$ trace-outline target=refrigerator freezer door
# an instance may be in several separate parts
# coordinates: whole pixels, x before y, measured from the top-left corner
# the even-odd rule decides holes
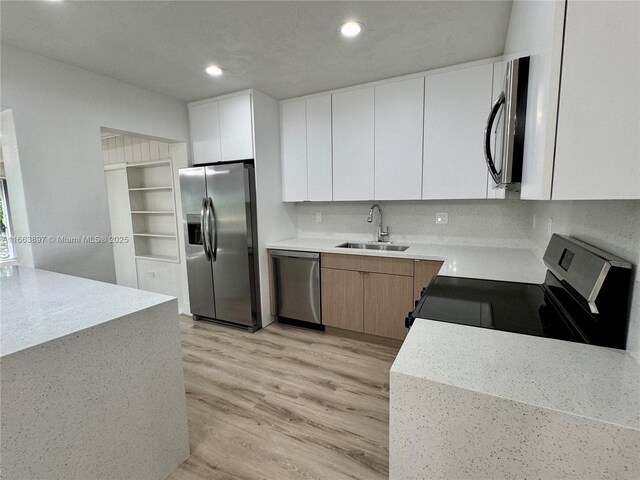
[[[215,289],[216,319],[252,327],[256,322],[255,312],[252,306],[252,281],[251,277],[253,265],[250,255],[253,250],[251,230],[251,196],[248,179],[248,170],[244,164],[223,164],[206,167],[207,190],[210,201],[209,229],[213,260],[212,264]]]
[[[212,318],[216,317],[212,271],[211,264],[206,251],[208,246],[205,238],[206,228],[203,212],[206,216],[206,208],[203,208],[203,201],[207,199],[205,172],[205,167],[179,169],[179,173],[182,196],[183,216],[185,239],[185,252],[189,289],[190,309],[192,314]]]

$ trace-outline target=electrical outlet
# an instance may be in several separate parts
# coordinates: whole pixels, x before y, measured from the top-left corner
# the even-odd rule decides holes
[[[448,213],[436,213],[436,224],[448,224]]]
[[[547,226],[547,233],[550,238],[552,234],[553,219],[550,216],[548,219]]]
[[[322,221],[322,216],[321,212],[316,212],[315,217],[315,218],[316,223],[321,223]]]

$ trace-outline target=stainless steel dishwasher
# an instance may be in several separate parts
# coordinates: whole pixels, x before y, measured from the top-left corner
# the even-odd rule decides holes
[[[274,283],[276,294],[276,314],[279,322],[292,323],[302,322],[317,328],[322,324],[320,286],[320,253],[277,250],[273,250],[271,254],[273,261]]]

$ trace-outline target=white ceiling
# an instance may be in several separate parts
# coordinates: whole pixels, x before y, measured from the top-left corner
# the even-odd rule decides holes
[[[503,52],[511,6],[511,1],[477,1],[353,2],[222,2],[68,1],[2,2],[1,29],[2,42],[121,80],[127,83],[183,100],[190,101],[253,87],[279,99],[287,98],[499,55]],[[355,39],[345,40],[336,31],[340,24],[353,18],[366,24],[365,32]],[[208,63],[215,63],[227,70],[222,78],[210,78],[202,71]]]

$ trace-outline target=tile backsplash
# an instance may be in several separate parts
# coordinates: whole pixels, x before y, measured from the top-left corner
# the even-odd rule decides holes
[[[459,201],[402,201],[377,202],[382,206],[384,226],[389,228],[390,240],[394,242],[427,243],[507,247],[531,247],[530,239],[532,212],[532,202],[503,200]],[[296,208],[298,237],[334,238],[361,241],[374,239],[378,220],[377,210],[371,224],[366,221],[369,210],[373,202],[325,202],[320,203],[297,203]],[[436,224],[437,213],[448,213],[448,224]],[[317,222],[318,213],[321,221]]]

